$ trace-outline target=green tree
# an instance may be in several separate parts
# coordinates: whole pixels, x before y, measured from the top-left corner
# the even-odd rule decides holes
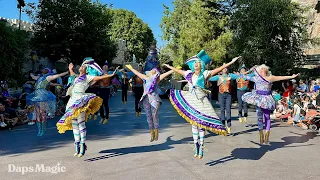
[[[64,56],[68,57],[72,62],[81,63],[84,57],[90,56],[97,60],[99,64],[102,63],[107,59],[112,59],[115,55],[116,47],[109,35],[109,28],[112,18],[108,8],[98,2],[71,0],[61,0],[57,1],[45,0],[41,0],[37,6],[33,4],[29,4],[29,9],[26,10],[34,22],[34,38],[32,39],[33,45],[40,55],[55,60],[57,60]]]
[[[22,68],[25,58],[26,60],[25,56],[28,51],[29,45],[28,38],[29,34],[27,32],[9,27],[6,24],[6,22],[0,22],[0,43],[1,41],[0,48],[0,66],[2,70],[0,72],[0,76],[2,80],[20,80],[22,76]],[[19,84],[22,82],[18,82]]]
[[[174,6],[174,10],[170,13],[169,7],[165,6],[164,15],[161,25],[164,40],[168,41],[168,46],[172,53],[174,65],[182,65],[186,59],[198,53],[201,49],[205,49],[216,64],[220,64],[227,54],[227,48],[231,41],[232,35],[231,31],[227,28],[229,17],[223,10],[224,10],[222,1],[216,0],[177,0],[173,2]]]
[[[110,33],[112,40],[117,42],[122,39],[126,41],[127,50],[130,54],[130,60],[134,53],[136,57],[138,62],[144,61],[147,56],[147,48],[149,48],[151,44],[155,42],[155,40],[152,31],[147,24],[143,22],[140,18],[137,17],[135,13],[127,10],[121,9],[111,9],[113,19],[111,26]]]
[[[231,26],[234,33],[233,44],[231,52],[233,54],[241,54],[244,58],[244,62],[249,65],[252,65],[265,63],[272,68],[273,73],[278,74],[284,74],[286,70],[290,71],[297,66],[303,61],[303,45],[307,42],[306,20],[303,16],[304,10],[299,5],[287,0],[238,0],[235,4],[235,12],[231,19]]]

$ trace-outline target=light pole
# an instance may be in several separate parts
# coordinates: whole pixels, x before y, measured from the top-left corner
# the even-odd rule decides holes
[[[25,4],[24,0],[17,0],[18,2],[17,7],[19,10],[19,29],[20,31],[21,21],[21,16],[22,8],[23,6],[24,8]]]

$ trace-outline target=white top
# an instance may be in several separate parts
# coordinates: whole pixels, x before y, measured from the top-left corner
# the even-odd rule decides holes
[[[86,74],[86,79],[82,81],[75,83],[79,77],[75,78],[74,83],[72,86],[70,86],[66,94],[71,96],[67,104],[66,109],[68,109],[73,103],[87,94],[91,94],[89,93],[85,93],[89,86],[93,84],[93,80],[95,76],[87,75]]]
[[[294,115],[300,115],[301,107],[299,105],[295,104],[294,105],[294,109],[296,110],[296,114]]]
[[[193,73],[192,80],[192,85],[191,83],[192,86],[196,85],[198,79],[198,75],[194,74]],[[210,75],[211,71],[205,70],[203,73],[205,79],[208,79],[206,78]],[[189,71],[184,71],[184,76],[186,76],[190,73],[192,73],[192,71],[188,70]],[[190,88],[190,84],[189,83],[191,82],[188,83],[189,85]]]

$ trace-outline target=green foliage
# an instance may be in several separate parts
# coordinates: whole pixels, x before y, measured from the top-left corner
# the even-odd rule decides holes
[[[201,49],[205,49],[216,64],[220,64],[225,57],[227,52],[227,48],[231,42],[232,35],[231,31],[227,28],[229,17],[223,10],[224,10],[222,1],[216,0],[176,0],[172,3],[174,4],[174,9],[171,13],[169,7],[165,6],[164,14],[161,25],[164,40],[168,41],[168,48],[170,49],[174,65],[182,65],[186,59],[198,53]]]
[[[20,80],[22,76],[22,69],[23,63],[25,59],[25,54],[27,53],[29,46],[28,38],[29,34],[27,32],[9,27],[7,26],[5,22],[0,22],[0,68],[1,66],[0,76],[2,80]],[[19,84],[22,82],[18,82]]]
[[[244,62],[248,65],[262,64],[264,63],[271,67],[273,74],[282,74],[289,73],[294,67],[299,66],[303,60],[303,53],[302,46],[307,42],[306,20],[302,15],[305,11],[296,4],[286,0],[237,0],[235,6],[235,10],[236,10],[231,19],[231,27],[234,32],[233,45],[230,52],[235,55],[242,55],[244,58]]]
[[[67,57],[70,61],[80,64],[84,57],[93,57],[98,63],[102,63],[107,59],[111,59],[115,56],[116,50],[116,46],[111,40],[108,32],[112,17],[108,9],[103,5],[98,2],[71,0],[61,0],[57,1],[45,0],[41,0],[37,6],[34,4],[28,4],[28,8],[26,11],[34,21],[34,28],[35,32],[32,40],[34,48],[36,49],[41,56],[48,57],[53,60],[58,60],[63,56]]]
[[[151,44],[155,42],[155,40],[152,31],[147,24],[142,21],[141,19],[136,16],[136,14],[130,11],[122,9],[111,9],[113,19],[112,23],[110,27],[110,35],[113,41],[117,42],[121,39],[126,41],[127,49],[130,55],[129,58],[131,59],[133,54],[135,54],[138,63],[144,61],[147,56],[147,48],[149,48]]]

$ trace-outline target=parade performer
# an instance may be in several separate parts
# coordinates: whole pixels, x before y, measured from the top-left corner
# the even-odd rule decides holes
[[[86,127],[85,123],[87,120],[89,115],[94,113],[99,110],[103,100],[99,97],[94,94],[89,93],[85,93],[86,89],[91,85],[100,80],[107,78],[109,78],[114,75],[116,71],[111,75],[103,75],[103,70],[94,61],[91,57],[86,57],[84,61],[79,69],[80,74],[76,76],[73,70],[73,63],[69,64],[70,77],[69,78],[69,83],[72,83],[68,90],[67,95],[70,95],[70,98],[67,104],[66,108],[66,112],[58,122],[57,127],[59,133],[64,133],[68,130],[73,130],[74,138],[75,140],[76,152],[74,156],[82,157],[85,153],[87,147],[85,143],[86,137]]]
[[[255,83],[255,89],[250,92],[245,93],[242,97],[243,101],[256,106],[256,110],[258,119],[258,125],[260,137],[260,144],[266,143],[267,145],[269,142],[270,130],[271,122],[270,117],[270,113],[274,110],[276,105],[271,93],[272,83],[278,81],[292,79],[296,78],[299,74],[297,74],[290,76],[273,76],[269,70],[269,67],[263,64],[257,67],[251,68],[254,72],[255,76],[252,77],[242,74],[240,76],[249,80]],[[264,135],[263,128],[263,118],[265,122],[265,133]]]
[[[135,109],[136,115],[138,118],[141,114],[141,107],[139,105],[140,100],[143,94],[143,81],[139,76],[135,75],[133,77],[133,90],[135,98]],[[142,64],[139,64],[138,71],[141,73],[143,73],[143,69]]]
[[[153,45],[152,45],[149,51],[146,61],[145,67],[142,69],[147,72],[151,70],[156,67],[158,67],[160,62],[158,60],[158,53],[156,47]]]
[[[142,96],[140,100],[140,103],[142,103],[146,114],[150,132],[151,136],[151,138],[150,142],[155,141],[157,141],[159,136],[159,116],[158,118],[159,111],[159,107],[161,103],[161,100],[157,91],[158,85],[160,81],[169,75],[173,73],[173,71],[172,70],[162,74],[160,74],[160,69],[156,68],[152,69],[147,75],[143,74],[138,71],[134,69],[133,69],[131,65],[126,65],[127,68],[140,78],[143,79],[144,83],[143,88],[144,86],[144,91]]]
[[[35,81],[36,79],[35,91],[32,93],[27,95],[26,99],[28,104],[28,105],[32,105],[34,106],[36,118],[37,122],[38,132],[37,136],[41,136],[45,134],[46,130],[47,117],[49,113],[50,114],[54,115],[56,110],[56,96],[51,92],[47,90],[49,85],[50,85],[50,82],[60,77],[64,76],[68,74],[68,72],[66,72],[59,74],[54,75],[50,69],[46,68],[42,71],[42,75],[38,76],[31,74],[30,75]]]
[[[195,147],[194,150],[194,157],[198,157],[201,159],[204,155],[204,142],[205,130],[209,130],[217,134],[221,134],[226,135],[226,130],[224,126],[219,119],[212,106],[211,102],[208,100],[207,95],[208,92],[205,89],[206,80],[229,66],[235,62],[239,58],[235,58],[230,62],[222,66],[211,71],[205,70],[205,65],[209,63],[211,60],[204,50],[201,50],[197,55],[190,58],[185,62],[191,70],[185,71],[177,69],[168,65],[164,65],[185,77],[184,78],[188,81],[189,91],[177,90],[171,90],[170,95],[170,100],[173,106],[182,117],[188,122],[192,125],[192,130]],[[200,135],[200,145],[198,142],[198,138]]]
[[[217,85],[219,88],[218,99],[220,106],[220,119],[223,125],[225,125],[225,121],[227,120],[227,126],[226,124],[227,130],[227,131],[230,135],[231,131],[231,111],[232,99],[231,90],[232,92],[231,82],[232,80],[236,80],[238,77],[236,74],[228,73],[228,69],[226,68],[224,68],[221,75],[216,75],[210,78],[209,81],[217,81]]]
[[[239,121],[240,123],[244,122],[247,123],[248,111],[248,105],[246,102],[242,101],[242,97],[247,91],[248,93],[249,80],[248,80],[245,78],[238,76],[236,80],[237,84],[237,91],[238,109],[238,115]],[[242,74],[247,75],[251,77],[255,75],[253,74],[247,74],[250,73],[246,71],[246,69],[245,65],[241,65],[243,66],[239,69],[240,74]],[[243,111],[244,113],[244,114],[242,113]]]
[[[100,118],[101,116],[100,124],[105,124],[108,122],[109,118],[109,100],[111,91],[112,81],[112,77],[108,77],[101,80],[96,84],[98,84],[100,85],[99,96],[103,99],[103,103],[101,107],[100,108]],[[110,71],[110,73],[109,72],[109,66],[108,61],[105,61],[103,68],[104,74],[113,74],[114,73]]]

